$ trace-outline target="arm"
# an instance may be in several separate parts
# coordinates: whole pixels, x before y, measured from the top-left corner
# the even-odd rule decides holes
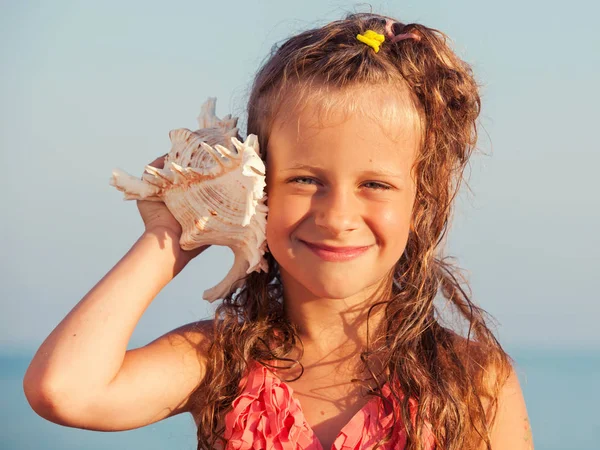
[[[24,377],[24,391],[33,409],[47,419],[64,425],[99,430],[119,430],[139,427],[185,410],[185,403],[203,377],[202,344],[208,341],[206,325],[192,324],[173,331],[142,348],[127,351],[127,345],[136,325],[144,312],[160,290],[198,253],[184,252],[179,248],[178,234],[164,227],[145,232],[129,251],[116,265],[73,309],[52,332],[37,351]]]
[[[534,450],[533,439],[528,416],[524,399],[517,375],[513,369],[510,375],[499,395],[497,415],[491,431],[491,442],[493,450]]]

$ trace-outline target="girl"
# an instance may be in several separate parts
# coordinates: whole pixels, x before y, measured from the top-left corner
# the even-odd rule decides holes
[[[361,13],[294,36],[273,52],[256,77],[249,100],[247,133],[257,133],[267,169],[269,272],[249,274],[241,291],[222,300],[214,320],[187,324],[140,348],[127,351],[127,344],[140,317],[159,291],[206,247],[188,253],[177,246],[182,229],[162,203],[137,202],[146,229],[134,246],[65,318],[42,344],[25,375],[24,390],[36,413],[61,425],[114,432],[139,427],[188,411],[198,424],[198,448],[259,449],[533,449],[522,393],[509,358],[486,325],[483,311],[472,304],[455,270],[444,258],[442,244],[463,170],[475,145],[480,99],[470,68],[450,50],[442,33],[418,24],[405,25],[387,17]],[[439,292],[469,325],[466,337],[443,325],[433,300]],[[151,164],[162,167],[161,157]]]

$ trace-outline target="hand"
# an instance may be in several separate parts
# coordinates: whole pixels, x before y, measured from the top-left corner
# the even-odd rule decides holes
[[[208,245],[202,246],[193,250],[185,251],[180,248],[179,243],[182,234],[182,230],[181,226],[163,202],[142,200],[137,200],[137,206],[145,226],[145,232],[155,234],[170,235],[177,243],[177,248],[181,251],[181,255],[188,261],[192,259],[210,246]],[[151,162],[149,165],[158,168],[164,168],[165,154]]]
[[[154,201],[138,200],[137,205],[140,214],[144,223],[146,232],[158,229],[166,229],[171,231],[180,239],[182,232],[181,226],[163,202]],[[166,154],[157,158],[147,165],[162,169],[164,165]]]

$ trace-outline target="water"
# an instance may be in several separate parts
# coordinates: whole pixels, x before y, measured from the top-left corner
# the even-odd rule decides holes
[[[600,351],[565,351],[559,352],[530,350],[526,352],[515,352],[510,354],[517,362],[517,370],[527,406],[533,433],[536,450],[600,450]]]
[[[534,436],[535,450],[583,450],[600,449],[600,387],[600,352],[550,351],[521,351],[511,353],[517,364],[517,369],[527,405]],[[195,450],[195,427],[190,414],[180,415],[144,428],[122,432],[96,432],[63,427],[49,422],[38,416],[30,409],[22,390],[22,378],[32,355],[0,356],[0,450],[129,450],[137,448],[148,450]]]

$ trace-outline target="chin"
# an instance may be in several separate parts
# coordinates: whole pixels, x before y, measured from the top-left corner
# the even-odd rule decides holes
[[[347,287],[343,287],[323,286],[319,286],[309,290],[313,295],[318,298],[329,299],[341,300],[346,299],[360,293],[363,289],[350,289]]]
[[[365,296],[373,292],[375,286],[380,284],[388,271],[371,271],[367,273],[364,262],[350,262],[346,264],[317,265],[310,261],[305,264],[299,264],[293,260],[289,260],[284,256],[279,263],[279,268],[286,291],[294,297],[299,298],[328,299],[341,300],[361,295]],[[274,255],[276,260],[278,255]]]

